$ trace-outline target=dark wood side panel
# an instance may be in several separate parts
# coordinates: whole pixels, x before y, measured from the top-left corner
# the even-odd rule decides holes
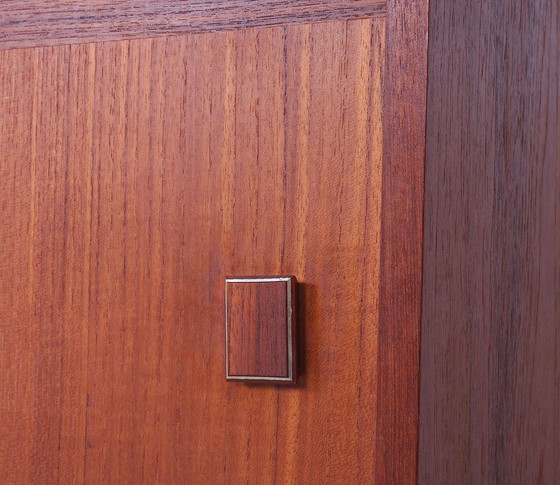
[[[424,298],[422,352],[420,482],[427,484],[560,484],[560,258],[560,135],[559,104],[560,8],[557,0],[502,2],[474,2],[431,0],[426,190]]]
[[[387,28],[386,75],[384,84],[383,145],[382,246],[381,260],[379,348],[377,451],[376,456],[379,484],[416,484],[419,413],[419,357],[422,284],[422,245],[427,65],[427,38],[428,0],[390,0],[388,4]]]
[[[376,390],[382,158],[381,90],[384,68],[385,20],[374,19],[237,30],[231,32],[91,44],[0,51],[0,232],[2,239],[0,265],[0,483],[360,484],[375,483]],[[225,381],[224,277],[245,274],[293,274],[298,277],[302,304],[299,316],[305,342],[303,372],[298,387],[252,386]]]
[[[246,27],[269,26],[305,22],[352,19],[384,15],[386,10],[386,0],[187,0],[91,0],[78,2],[57,0],[1,0],[0,5],[0,49],[16,48],[45,45],[77,43],[89,41],[116,40],[193,32],[216,31]]]

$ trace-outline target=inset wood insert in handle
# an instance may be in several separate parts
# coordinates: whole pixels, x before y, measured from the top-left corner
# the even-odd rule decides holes
[[[227,278],[225,286],[226,339],[226,380],[257,381],[274,381],[292,383],[296,381],[296,329],[295,325],[296,313],[296,278],[292,276],[273,276],[269,277],[253,277]]]

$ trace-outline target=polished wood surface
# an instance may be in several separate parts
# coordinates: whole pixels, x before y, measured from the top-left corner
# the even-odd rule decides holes
[[[417,482],[417,465],[419,413],[420,323],[421,319],[424,170],[426,119],[428,0],[388,1],[386,75],[384,85],[384,108],[383,119],[384,141],[383,158],[382,235],[381,258],[378,375],[378,419],[376,429],[377,451],[376,456],[378,483],[412,484]]]
[[[0,56],[0,189],[1,200],[0,307],[0,483],[98,483],[363,484],[376,482],[376,426],[393,415],[377,416],[378,330],[382,156],[382,81],[384,73],[385,23],[382,19],[322,23],[140,40],[1,51]],[[293,274],[298,277],[304,357],[297,387],[235,384],[224,380],[224,277],[237,274]]]
[[[559,80],[560,12],[557,0],[473,4],[459,1],[431,0],[431,6],[426,183],[426,225],[420,437],[420,483],[485,484],[560,484],[560,167]]]
[[[0,49],[138,38],[199,32],[208,32],[248,27],[281,25],[305,22],[367,18],[386,15],[386,0],[175,0],[98,0],[76,1],[52,0],[1,0],[0,5]]]
[[[280,281],[256,281],[252,279],[226,280],[226,319],[227,377],[275,378],[294,381],[294,372],[293,363],[296,356],[295,341],[296,330],[294,322],[297,310],[293,300],[296,290],[294,277],[287,277]]]

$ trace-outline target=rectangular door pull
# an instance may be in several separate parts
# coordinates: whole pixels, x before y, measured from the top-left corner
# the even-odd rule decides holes
[[[295,326],[296,280],[295,276],[272,276],[270,277],[251,277],[229,278],[225,282],[226,322],[226,380],[296,382],[296,355],[295,348],[296,330]]]

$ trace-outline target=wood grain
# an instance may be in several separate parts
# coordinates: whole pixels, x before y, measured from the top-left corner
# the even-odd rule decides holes
[[[419,358],[422,287],[423,207],[425,142],[426,123],[425,118],[427,80],[428,0],[403,1],[391,0],[388,4],[386,66],[383,101],[383,165],[382,228],[378,370],[378,407],[376,464],[379,483],[412,484],[417,482],[417,460],[418,446],[420,366]]]
[[[560,482],[560,195],[559,3],[553,0],[499,3],[432,0],[431,4],[426,185],[426,230],[422,348],[422,380],[420,434],[420,483],[549,484]]]
[[[373,19],[239,30],[225,33],[2,51],[0,55],[0,194],[1,198],[0,309],[0,483],[227,483],[232,484],[375,483],[377,403],[376,389],[382,157],[382,82],[384,70],[385,20]],[[297,274],[305,348],[303,374],[297,387],[249,386],[224,381],[223,281],[231,274]]]
[[[268,281],[226,280],[226,319],[227,377],[277,378],[292,382],[295,380],[294,367],[296,330],[294,323],[297,310],[292,301],[296,289],[294,277],[286,277],[285,281]]]
[[[384,15],[386,11],[386,0],[263,0],[121,0],[117,2],[110,0],[84,0],[78,1],[50,0],[1,0],[0,5],[0,49],[138,38],[198,32],[228,30],[236,28],[281,25],[294,23],[363,18]]]

